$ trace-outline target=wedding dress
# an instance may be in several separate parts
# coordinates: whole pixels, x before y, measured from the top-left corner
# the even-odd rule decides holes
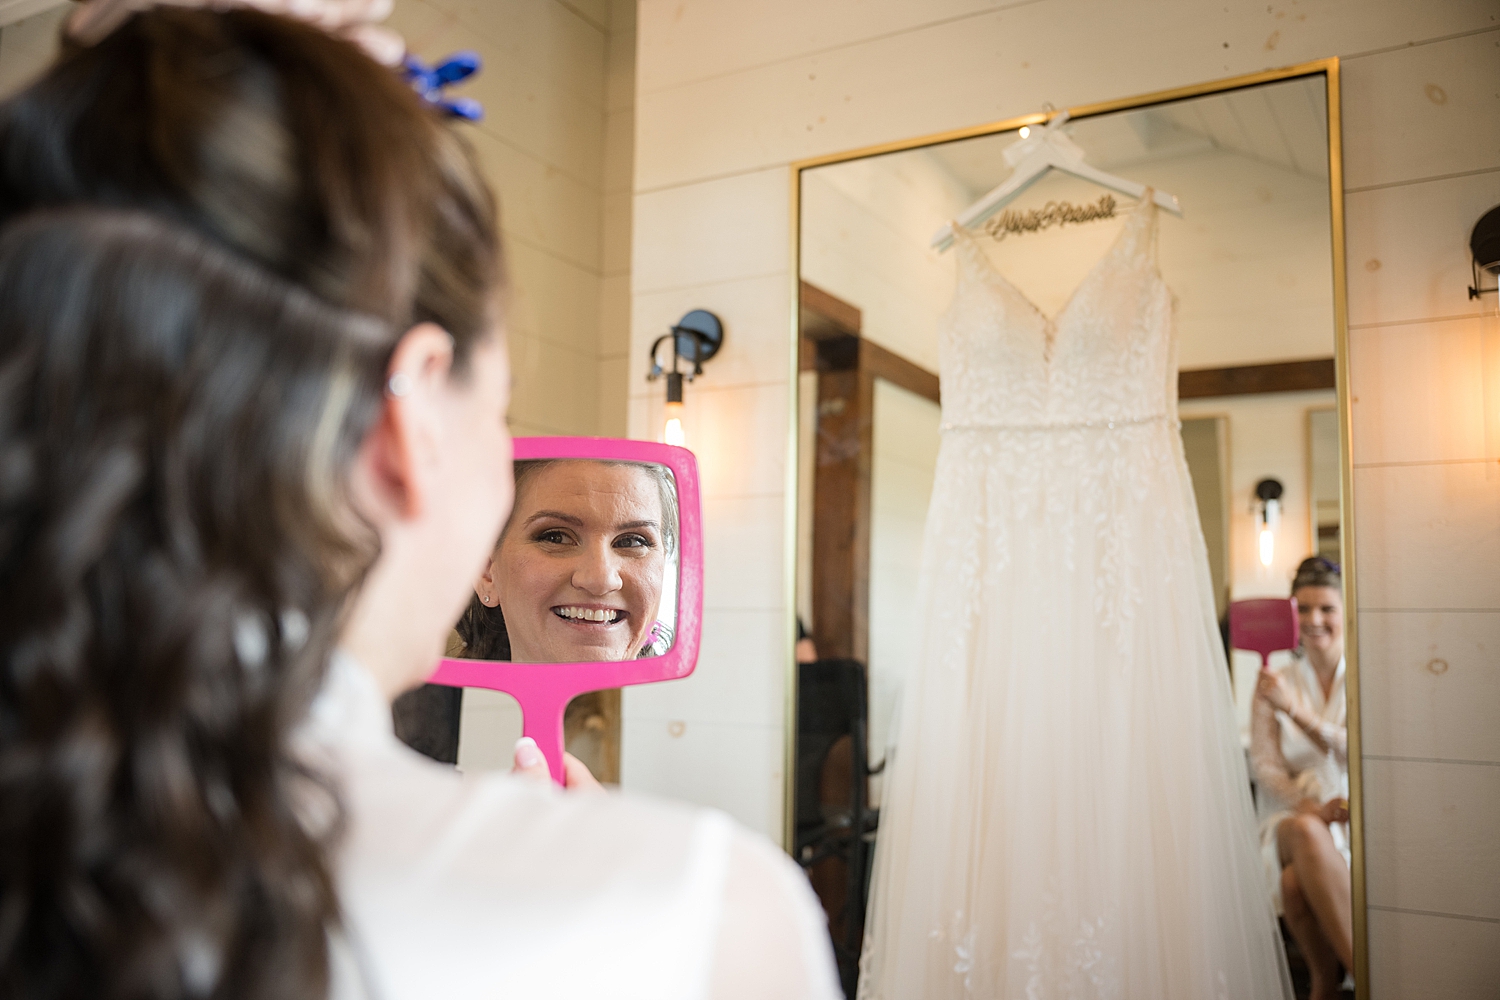
[[[958,288],[940,330],[943,434],[926,528],[919,605],[923,653],[906,693],[900,734],[881,818],[858,996],[871,1000],[1063,1000],[1257,1000],[1292,997],[1285,959],[1263,874],[1204,545],[1178,431],[1172,296],[1155,267],[1155,210],[1147,196],[1054,320],[1047,317],[994,269],[970,234],[958,235]]]

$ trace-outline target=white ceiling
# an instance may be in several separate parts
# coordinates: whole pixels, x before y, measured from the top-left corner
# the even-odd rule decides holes
[[[1085,149],[1092,164],[1110,170],[1217,148],[1314,178],[1328,177],[1326,116],[1323,77],[1309,77],[1083,120],[1066,126],[1073,140]],[[1000,183],[1009,172],[1000,151],[1018,139],[1014,131],[932,147],[927,152],[978,197]]]

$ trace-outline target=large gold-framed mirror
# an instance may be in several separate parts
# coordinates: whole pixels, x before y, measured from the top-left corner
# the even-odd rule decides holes
[[[1033,895],[1067,900],[1067,879],[1102,874],[1004,852],[1026,839],[995,815],[1031,812],[1065,825],[1083,806],[1057,804],[1020,780],[972,777],[978,761],[1004,775],[1032,767],[1059,776],[1057,795],[1105,798],[1080,764],[1078,787],[1021,733],[1032,716],[1080,726],[1072,745],[1106,746],[1108,731],[1152,728],[1134,709],[1044,707],[1040,638],[1006,615],[947,614],[969,580],[976,595],[1007,595],[1017,608],[1074,572],[1094,603],[1058,641],[1069,662],[1046,665],[1077,680],[1112,658],[1077,638],[1192,593],[1191,631],[1218,619],[1217,651],[1199,644],[1178,668],[1214,690],[1192,739],[1183,754],[1225,758],[1224,772],[1249,778],[1252,797],[1219,839],[1254,841],[1260,896],[1245,895],[1246,921],[1275,920],[1256,953],[1302,997],[1312,988],[1367,992],[1356,651],[1351,498],[1338,60],[1033,115],[796,163],[792,172],[797,401],[794,667],[788,678],[786,842],[825,903],[847,993],[862,974],[883,977],[878,990],[930,988],[912,968],[935,961],[973,989],[1007,995],[1078,965],[1051,945],[1084,926],[1099,963],[1109,961],[1109,915],[1068,911],[1069,930],[978,918],[976,896],[1000,890],[1023,902],[1028,860],[1053,873]],[[1143,487],[1109,502],[1042,474],[1034,491],[1005,474],[1055,447],[1109,462],[1113,444],[1151,435],[1174,455],[1161,457],[1166,482],[1182,472],[1181,508]],[[945,251],[933,245],[940,230],[1001,186],[1054,131],[1104,176],[1175,196],[1181,216],[1072,171],[1047,170]],[[1180,516],[1183,552],[1169,577],[1087,575],[1076,567],[1131,524]],[[1342,931],[1320,879],[1291,835],[1322,836],[1282,821],[1312,801],[1345,870]],[[1133,347],[1102,361],[1077,347],[1096,326],[1173,341],[1154,362]],[[1170,375],[1159,406],[1079,402],[1140,378],[1151,363]],[[915,886],[912,857],[947,853],[927,882],[969,882],[967,903]],[[1293,638],[1274,641],[1267,674],[1245,635],[1263,611]],[[961,782],[986,808],[943,812],[941,797],[914,787]],[[1149,683],[1109,678],[1096,688],[1126,703]],[[945,925],[897,916],[902,907],[949,912]],[[1038,629],[1057,628],[1056,607],[1033,609]],[[919,935],[928,957],[893,956]],[[998,509],[1036,504],[1032,523]],[[1153,313],[1142,304],[1148,285],[1165,305]],[[1243,844],[1220,859],[1231,868],[1245,860]],[[1129,649],[1132,624],[1107,633]],[[964,678],[945,687],[931,678],[946,670]],[[1146,551],[1131,566],[1162,569]],[[933,757],[951,753],[952,781]],[[1039,536],[1058,540],[1051,564]],[[964,471],[995,462],[990,478]],[[1082,511],[1110,528],[1083,527]]]

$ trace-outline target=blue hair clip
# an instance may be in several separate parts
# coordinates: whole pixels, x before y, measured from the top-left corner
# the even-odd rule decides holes
[[[482,64],[479,54],[471,51],[460,51],[449,56],[440,63],[430,66],[411,54],[404,56],[401,68],[404,77],[427,103],[451,116],[477,122],[483,118],[483,108],[476,100],[463,97],[451,97],[444,93],[444,88],[466,79],[480,70]]]

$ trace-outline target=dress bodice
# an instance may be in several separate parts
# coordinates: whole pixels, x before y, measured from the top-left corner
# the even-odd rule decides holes
[[[1175,408],[1175,341],[1172,335],[1172,296],[1156,269],[1154,254],[1156,213],[1149,194],[1132,211],[1110,250],[1094,265],[1056,317],[1048,317],[993,266],[972,234],[957,225],[958,280],[954,300],[940,322],[939,342],[944,428],[1030,428],[1140,422],[1170,416]]]

